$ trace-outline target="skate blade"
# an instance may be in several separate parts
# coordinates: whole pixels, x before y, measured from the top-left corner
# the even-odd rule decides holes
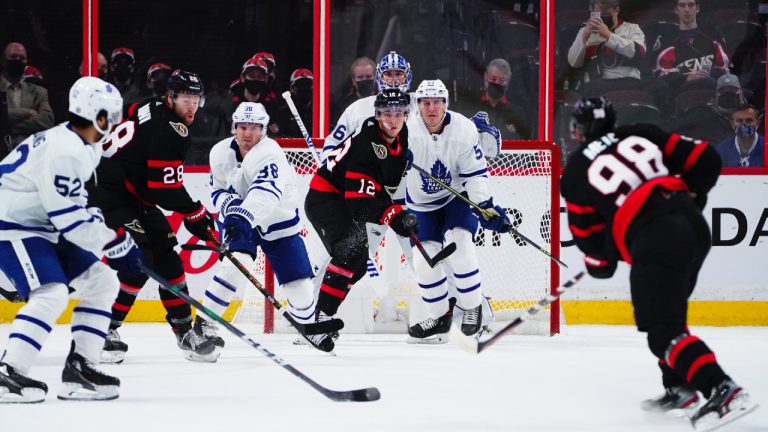
[[[91,390],[87,389],[78,383],[62,383],[62,386],[57,396],[57,398],[61,400],[84,401],[94,401],[113,400],[119,397],[119,386],[95,386],[95,390]]]
[[[740,418],[756,410],[759,406],[759,404],[748,401],[744,401],[741,405],[732,408],[732,410],[724,417],[718,418],[714,412],[712,416],[705,416],[692,426],[698,432],[707,432],[715,430],[727,425]]]
[[[7,388],[3,387],[0,387],[0,403],[11,404],[23,404],[40,403],[44,401],[47,393],[41,389],[35,388],[22,388],[21,395],[15,393],[9,392]]]
[[[206,354],[198,354],[193,351],[183,350],[185,359],[193,362],[202,363],[215,363],[220,355],[221,347],[216,346],[214,350],[210,353]]]
[[[431,336],[427,338],[417,338],[410,336],[404,341],[409,344],[425,344],[429,345],[436,344],[446,344],[449,340],[449,333],[444,333],[442,334],[438,334]]]
[[[102,350],[100,357],[100,364],[121,364],[124,360],[126,353],[125,351],[108,351]]]

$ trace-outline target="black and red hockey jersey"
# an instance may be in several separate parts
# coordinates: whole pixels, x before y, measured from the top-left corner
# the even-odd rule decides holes
[[[647,216],[648,211],[664,212],[670,209],[649,209],[648,199],[651,194],[662,191],[688,191],[696,194],[699,205],[703,207],[708,192],[714,186],[720,171],[720,159],[716,151],[708,143],[675,134],[669,134],[653,125],[644,124],[621,127],[591,142],[585,143],[570,156],[560,181],[561,193],[566,202],[569,226],[576,244],[590,259],[598,261],[622,260],[631,263],[627,245],[627,231],[640,212]]]
[[[680,32],[664,46],[659,48],[654,70],[657,75],[663,76],[673,73],[686,74],[693,71],[702,70],[704,61],[708,61],[712,66],[711,74],[716,77],[726,73],[732,65],[720,41],[716,38],[698,29],[693,29]]]
[[[329,155],[325,164],[317,171],[310,184],[310,188],[317,191],[335,193],[344,197],[347,209],[354,219],[376,223],[383,223],[385,211],[394,204],[386,188],[394,189],[399,185],[406,167],[408,142],[406,125],[390,145],[385,141],[376,119],[372,117],[365,120],[359,133],[338,145]]]
[[[104,196],[106,192],[114,192],[119,196],[126,191],[146,205],[152,206],[157,205],[167,210],[188,213],[195,211],[199,206],[190,196],[183,185],[184,161],[191,144],[189,129],[172,109],[168,108],[160,98],[152,98],[130,106],[127,113],[127,120],[116,127],[110,138],[104,145],[104,156],[97,170],[97,187],[100,191],[99,195]]]

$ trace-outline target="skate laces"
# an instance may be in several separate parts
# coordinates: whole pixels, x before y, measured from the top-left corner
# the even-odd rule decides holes
[[[429,330],[437,326],[438,322],[432,318],[431,317],[419,323],[423,330]]]
[[[109,329],[107,335],[107,339],[111,341],[121,341],[120,335],[118,334],[116,329]]]
[[[480,307],[475,307],[477,308],[469,309],[464,311],[463,323],[468,324],[473,324],[473,325],[478,323],[479,317]]]

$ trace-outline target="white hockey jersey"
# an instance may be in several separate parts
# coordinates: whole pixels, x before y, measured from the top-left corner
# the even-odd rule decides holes
[[[68,122],[28,137],[0,162],[0,240],[15,240],[32,237],[41,237],[57,244],[60,235],[79,247],[101,257],[105,244],[116,238],[116,233],[105,225],[102,218],[86,209],[88,195],[84,183],[92,177],[101,157],[102,149],[86,142],[71,129]]]
[[[420,115],[410,116],[407,122],[409,148],[413,154],[413,163],[428,171],[435,177],[460,192],[466,191],[470,199],[476,203],[483,202],[491,197],[488,190],[488,167],[483,152],[478,143],[478,133],[473,122],[461,114],[447,110],[444,121],[444,127],[441,133],[433,134],[428,131]],[[452,200],[455,196],[434,181],[414,169],[410,169],[407,174],[406,203],[408,208],[418,211],[431,211],[440,208]]]
[[[243,199],[241,206],[249,211],[252,218],[251,223],[265,240],[274,240],[296,234],[301,229],[298,207],[300,203],[297,186],[297,174],[277,142],[270,138],[265,137],[242,158],[235,138],[227,138],[216,144],[211,150],[209,159],[211,168],[210,184],[213,203],[219,212],[218,221],[223,221],[222,211],[234,199]]]

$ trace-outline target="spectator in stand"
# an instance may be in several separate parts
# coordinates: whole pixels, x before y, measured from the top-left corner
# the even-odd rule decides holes
[[[708,141],[712,145],[722,142],[732,136],[734,127],[731,123],[731,114],[741,105],[747,103],[737,77],[731,74],[721,75],[716,82],[716,91],[711,103],[701,107],[691,109],[676,119],[674,129],[683,135],[694,136],[700,139]]]
[[[172,72],[172,68],[168,65],[164,63],[159,62],[153,64],[148,68],[146,85],[148,92],[147,97],[152,97],[161,96],[165,94],[167,87],[167,82]]]
[[[107,81],[108,73],[108,61],[105,55],[98,51],[97,60],[98,74],[98,78],[104,80],[102,81]],[[78,70],[80,76],[83,76],[83,64],[81,63]]]
[[[743,104],[736,109],[731,115],[731,121],[736,135],[717,145],[716,149],[721,158],[723,167],[765,167],[765,141],[763,136],[757,132],[759,112],[753,105]]]
[[[299,68],[292,73],[290,79],[289,91],[299,114],[308,132],[312,134],[313,118],[313,75],[310,70],[303,68]],[[301,138],[303,135],[294,118],[287,103],[282,103],[276,113],[276,120],[279,132],[275,136],[284,137],[296,137]]]
[[[44,77],[41,71],[37,67],[28,65],[24,70],[22,77],[22,81],[25,82],[43,87],[45,87],[43,83]]]
[[[281,88],[278,84],[276,77],[277,73],[276,63],[274,55],[271,53],[262,51],[255,54],[252,58],[257,59],[264,61],[267,66],[268,70],[268,76],[267,81],[274,98],[277,95],[282,93]]]
[[[660,76],[666,81],[673,93],[693,89],[708,89],[715,88],[715,79],[724,74],[729,73],[730,61],[715,31],[705,31],[698,27],[697,16],[700,11],[699,0],[674,0],[674,13],[678,16],[679,33],[670,40],[653,47],[656,57],[655,73]]]
[[[488,123],[500,129],[502,139],[531,139],[531,125],[525,110],[522,106],[512,102],[506,96],[510,84],[511,70],[510,64],[502,58],[497,58],[490,61],[484,74],[483,92],[479,95],[463,95],[456,98],[459,106],[457,111],[468,116],[479,111],[485,111],[488,115]],[[525,100],[520,97],[514,97],[514,101]]]
[[[334,124],[337,121],[343,111],[354,102],[359,99],[377,94],[377,89],[375,83],[375,77],[376,63],[371,59],[367,57],[359,57],[350,65],[350,74],[349,91],[343,97],[338,99],[332,104],[331,113],[331,119]]]
[[[658,107],[664,105],[668,96],[668,89],[664,82],[653,79],[641,79],[641,72],[639,68],[646,53],[645,36],[641,28],[636,24],[625,21],[620,17],[621,8],[618,0],[590,0],[592,16],[579,31],[568,52],[568,63],[575,68],[585,68],[588,82],[578,90],[585,97],[600,96],[610,91],[621,90],[639,90],[650,93]]]
[[[124,104],[127,106],[137,101],[141,98],[140,89],[134,79],[135,63],[134,51],[130,48],[126,47],[119,47],[114,49],[111,55],[111,62],[109,68],[111,73],[109,82],[115,85],[122,95]]]
[[[54,115],[49,102],[47,89],[21,80],[27,64],[27,50],[21,43],[11,42],[5,47],[0,63],[2,70],[0,77],[0,91],[6,94],[7,103],[9,136],[7,142],[3,142],[0,154],[5,155],[31,134],[53,127],[54,121]]]
[[[270,137],[278,136],[280,132],[278,124],[275,120],[280,100],[270,88],[268,81],[269,73],[269,69],[266,62],[260,59],[252,58],[245,62],[242,68],[240,79],[243,84],[241,91],[233,95],[232,100],[232,112],[242,101],[262,103],[270,117],[270,121],[267,132]]]

